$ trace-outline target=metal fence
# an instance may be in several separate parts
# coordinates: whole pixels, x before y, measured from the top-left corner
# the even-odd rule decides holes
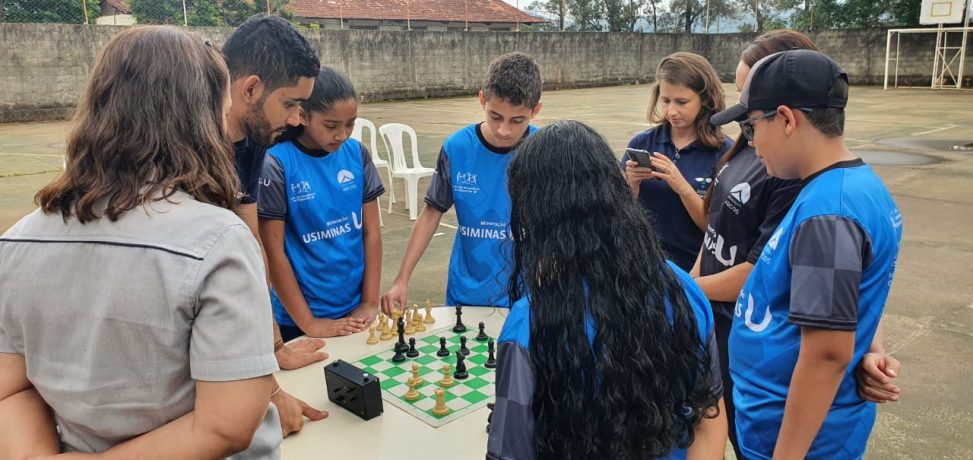
[[[290,19],[289,13],[284,7],[288,0],[0,0],[0,23],[26,23],[111,24],[167,24],[193,26],[236,26],[253,14],[263,13],[280,15]]]

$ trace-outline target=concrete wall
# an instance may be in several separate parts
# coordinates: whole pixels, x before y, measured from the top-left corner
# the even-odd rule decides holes
[[[740,52],[757,34],[684,35],[673,34],[541,33],[497,33],[303,30],[325,63],[346,71],[365,100],[439,97],[474,94],[492,57],[517,49],[534,55],[541,64],[546,89],[624,84],[651,81],[657,61],[676,50],[692,51],[708,57],[725,81],[731,81]],[[69,116],[85,84],[86,76],[99,50],[122,26],[98,26],[31,24],[0,24],[0,122],[59,119]],[[881,84],[883,79],[886,33],[885,29],[823,31],[812,35],[822,50],[830,54],[848,71],[853,84]],[[902,60],[900,64],[900,84],[929,85],[935,36],[931,34],[902,35]],[[196,27],[195,31],[220,45],[232,29]],[[973,75],[973,47],[967,57],[966,75]],[[973,78],[966,77],[968,86]]]

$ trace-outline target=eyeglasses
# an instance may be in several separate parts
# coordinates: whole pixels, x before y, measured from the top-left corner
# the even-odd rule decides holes
[[[753,122],[763,119],[771,118],[777,114],[776,110],[768,111],[760,115],[738,122],[742,133],[747,140],[752,142],[754,138],[754,133]],[[798,107],[791,110],[797,110],[806,113],[811,113],[813,110],[809,108]]]
[[[742,133],[748,141],[752,142],[754,138],[754,131],[753,122],[763,119],[771,118],[777,114],[776,110],[771,111],[767,111],[760,115],[738,122]]]

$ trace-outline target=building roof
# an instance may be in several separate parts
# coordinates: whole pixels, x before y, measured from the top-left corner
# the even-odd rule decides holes
[[[287,5],[296,18],[335,19],[397,20],[402,21],[408,19],[418,21],[463,22],[492,23],[542,23],[546,20],[532,16],[501,0],[292,0]]]
[[[107,7],[112,7],[117,11],[122,14],[131,14],[132,10],[127,0],[102,0],[101,5],[103,11]]]

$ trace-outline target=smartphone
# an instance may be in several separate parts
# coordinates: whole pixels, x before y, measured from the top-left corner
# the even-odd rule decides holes
[[[639,149],[627,148],[625,152],[631,160],[636,161],[640,167],[652,168],[651,159],[652,155],[648,151]]]

